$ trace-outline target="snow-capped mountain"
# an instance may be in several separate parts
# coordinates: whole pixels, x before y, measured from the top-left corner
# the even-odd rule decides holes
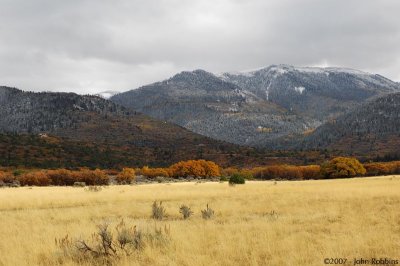
[[[216,75],[202,70],[190,72],[182,72],[167,80],[142,87],[138,89],[112,96],[111,100],[156,118],[175,123],[195,132],[217,139],[244,145],[276,148],[276,140],[282,141],[295,135],[307,134],[322,124],[354,108],[367,101],[390,93],[400,91],[399,84],[381,76],[351,69],[336,68],[295,67],[287,65],[273,65],[257,70]]]
[[[161,120],[172,122],[197,133],[217,139],[240,144],[255,146],[264,140],[266,136],[272,139],[281,137],[290,132],[300,133],[309,128],[315,127],[317,122],[312,119],[305,120],[270,102],[264,100],[250,92],[232,83],[224,81],[213,74],[202,70],[196,70],[192,72],[182,72],[167,80],[149,85],[124,93],[115,95],[111,100]]]
[[[372,74],[357,70],[345,68],[337,68],[297,67],[286,65],[271,65],[271,66],[253,71],[232,73],[225,73],[218,76],[223,79],[253,93],[263,99],[278,104],[291,111],[321,120],[325,120],[329,116],[335,116],[362,102],[367,99],[376,96],[398,91],[400,87],[397,83],[377,74]]]

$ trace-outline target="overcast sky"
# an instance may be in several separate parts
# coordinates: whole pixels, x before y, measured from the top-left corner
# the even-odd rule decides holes
[[[167,78],[183,70],[203,69],[213,72],[220,72],[251,69],[272,64],[290,64],[298,66],[343,66],[381,74],[396,81],[400,81],[400,0],[199,0],[128,0],[124,1],[78,0],[0,0],[0,85],[6,85],[28,90],[73,91],[79,93],[94,93],[107,90],[124,91]]]

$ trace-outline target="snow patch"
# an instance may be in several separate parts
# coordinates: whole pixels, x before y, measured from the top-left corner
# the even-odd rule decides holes
[[[73,108],[74,108],[78,110],[84,110],[84,108],[75,104],[74,103]]]
[[[372,74],[365,72],[362,71],[349,68],[331,67],[293,67],[293,69],[299,71],[299,72],[312,73],[322,73],[328,75],[330,74],[328,73],[346,73],[355,75],[359,75],[368,76]]]
[[[276,72],[278,75],[282,75],[288,72],[286,69],[278,67],[272,67],[271,70]]]
[[[268,86],[265,91],[266,96],[266,100],[269,101],[269,92],[271,85],[271,81],[268,85]]]
[[[96,96],[106,99],[108,99],[115,95],[119,93],[118,91],[105,91],[101,92],[97,94],[95,94]]]
[[[305,88],[306,87],[300,86],[298,87],[296,87],[294,88],[296,92],[300,93],[301,94],[304,92]]]

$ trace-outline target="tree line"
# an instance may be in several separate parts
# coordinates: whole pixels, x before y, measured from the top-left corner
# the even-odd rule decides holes
[[[181,161],[168,167],[160,168],[153,168],[146,166],[139,168],[124,168],[120,170],[106,170],[82,168],[78,170],[59,169],[49,170],[4,169],[0,171],[0,185],[43,186],[71,186],[79,184],[90,185],[129,184],[133,182],[137,176],[142,176],[150,180],[158,177],[173,178],[200,178],[204,179],[217,178],[224,180],[232,176],[240,176],[248,180],[254,179],[259,180],[300,180],[321,179],[344,178],[363,176],[372,176],[381,175],[400,174],[400,161],[360,163],[357,159],[349,157],[336,157],[320,165],[308,165],[304,166],[288,165],[274,165],[250,168],[233,168],[235,167],[222,168],[214,162],[203,160],[195,160]]]

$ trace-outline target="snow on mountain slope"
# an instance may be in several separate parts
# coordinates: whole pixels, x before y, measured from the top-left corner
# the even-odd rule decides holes
[[[308,67],[297,67],[286,65],[273,65],[255,71],[245,72],[224,73],[217,76],[225,81],[230,82],[240,87],[253,93],[259,97],[265,100],[273,102],[291,111],[323,121],[330,117],[335,116],[370,98],[400,91],[400,87],[398,83],[392,81],[382,76],[361,71],[345,68],[338,68],[330,67],[326,68]]]
[[[381,76],[347,68],[335,68],[295,67],[287,65],[272,65],[261,69],[243,72],[225,73],[217,75],[202,70],[186,71],[178,74],[167,80],[148,85],[134,90],[113,96],[111,100],[159,119],[175,123],[197,133],[218,139],[239,144],[273,148],[277,146],[275,140],[302,134],[316,128],[322,124],[372,99],[394,92],[400,92],[399,84]]]
[[[117,94],[121,92],[117,91],[114,91],[108,90],[109,91],[105,91],[95,94],[95,96],[98,96],[105,99],[108,99]]]
[[[240,144],[256,146],[263,142],[266,137],[272,139],[284,136],[289,132],[295,132],[300,133],[317,125],[313,119],[304,119],[273,103],[262,99],[251,92],[229,82],[224,81],[211,73],[201,70],[196,70],[192,72],[182,72],[167,80],[149,85],[124,93],[115,95],[111,100],[159,119],[175,123],[195,132],[204,135],[217,139]]]

